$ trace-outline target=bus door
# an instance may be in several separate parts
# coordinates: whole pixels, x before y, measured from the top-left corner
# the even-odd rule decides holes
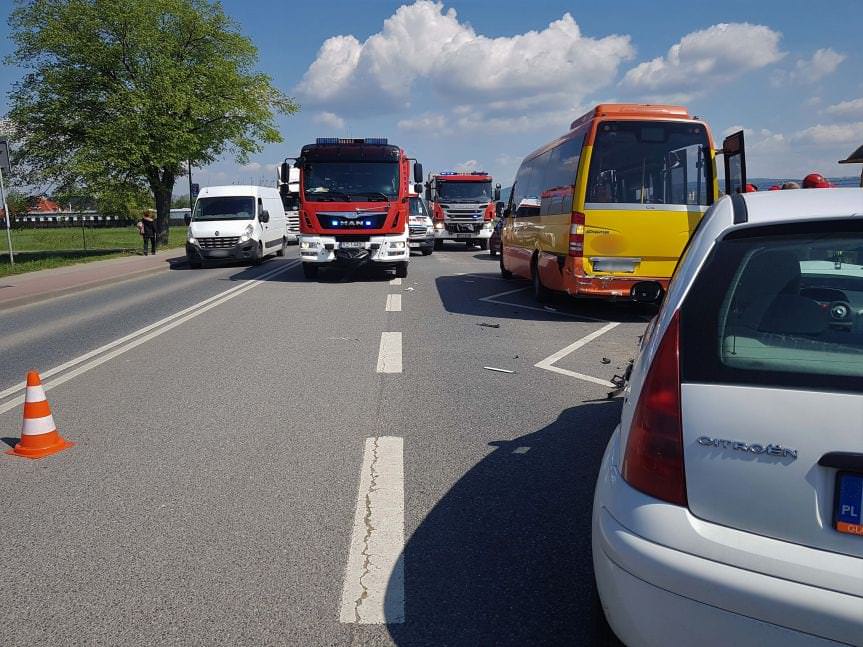
[[[726,137],[723,143],[722,151],[724,158],[725,182],[725,194],[730,195],[745,192],[746,182],[746,167],[744,137],[744,132],[741,130]]]

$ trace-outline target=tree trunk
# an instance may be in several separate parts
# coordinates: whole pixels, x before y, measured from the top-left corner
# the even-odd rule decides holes
[[[157,215],[157,227],[159,244],[164,245],[168,243],[168,237],[169,221],[173,189],[176,176],[173,169],[152,169],[147,174],[151,190],[155,199]]]

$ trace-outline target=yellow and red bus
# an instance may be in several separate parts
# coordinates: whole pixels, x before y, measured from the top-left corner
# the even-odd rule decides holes
[[[704,213],[718,196],[714,144],[707,124],[689,114],[685,107],[665,105],[601,104],[572,123],[569,132],[528,155],[519,168],[504,215],[500,264],[502,277],[518,276],[532,280],[535,297],[544,301],[556,291],[579,297],[629,298],[633,284],[652,279],[666,288],[681,252]]]

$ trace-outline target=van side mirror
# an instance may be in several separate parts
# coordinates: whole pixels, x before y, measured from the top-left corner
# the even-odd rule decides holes
[[[496,201],[500,201],[501,197],[501,186],[499,183],[495,185],[494,192],[494,200]]]
[[[269,211],[265,210],[261,210],[259,213],[259,221],[262,223],[268,223],[270,219]]]
[[[631,289],[631,297],[635,302],[645,304],[659,304],[662,300],[664,296],[664,291],[660,283],[653,281],[643,281],[635,284]]]
[[[421,183],[423,180],[423,171],[422,164],[418,162],[414,162],[413,168],[414,182],[417,183]]]

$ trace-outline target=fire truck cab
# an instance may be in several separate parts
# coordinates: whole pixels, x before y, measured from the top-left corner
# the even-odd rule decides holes
[[[318,138],[315,143],[303,146],[295,167],[299,170],[299,248],[305,276],[309,279],[316,278],[319,268],[334,266],[349,267],[372,263],[381,267],[394,269],[397,277],[406,277],[410,255],[408,240],[410,161],[403,150],[381,138]],[[422,166],[414,160],[413,168],[414,190],[421,190]],[[291,165],[286,159],[281,168],[282,187],[289,186]]]
[[[483,250],[487,249],[494,225],[495,211],[495,204],[500,198],[500,183],[492,189],[492,179],[487,172],[479,171],[465,172],[443,171],[436,174],[431,174],[426,184],[426,198],[431,207],[435,230],[435,249],[441,249],[445,240],[452,240],[463,242],[469,247],[477,245]]]

